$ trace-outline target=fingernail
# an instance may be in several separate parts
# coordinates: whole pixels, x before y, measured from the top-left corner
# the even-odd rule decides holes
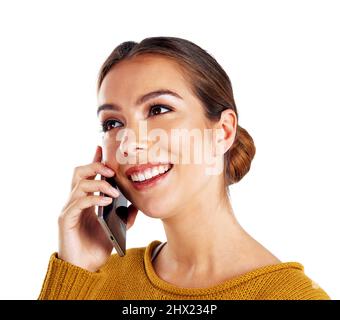
[[[114,174],[114,171],[109,168],[105,167],[104,169],[107,174],[112,174],[110,175]]]
[[[100,199],[100,203],[104,204],[109,203],[113,200],[112,199],[111,197],[104,197]]]
[[[113,187],[110,188],[110,189],[113,194],[114,195],[119,196],[120,194],[118,190]]]

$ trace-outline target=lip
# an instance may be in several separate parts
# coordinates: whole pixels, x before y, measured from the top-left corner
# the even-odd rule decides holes
[[[172,170],[174,166],[172,163],[170,169],[165,173],[147,180],[145,180],[141,182],[135,182],[131,180],[130,181],[130,182],[135,189],[139,191],[149,189],[162,182],[169,174]]]
[[[160,163],[151,163],[143,164],[135,166],[134,166],[130,168],[125,171],[125,175],[130,179],[129,177],[134,173],[137,172],[143,171],[149,168],[152,168],[161,165],[165,165],[170,164],[172,167],[172,164],[168,162],[166,163],[158,162]]]

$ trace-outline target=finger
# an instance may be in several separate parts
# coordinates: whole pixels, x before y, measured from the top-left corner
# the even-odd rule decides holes
[[[88,193],[101,192],[104,194],[115,197],[118,197],[120,194],[118,190],[111,185],[111,184],[104,180],[92,180],[82,179],[84,180],[80,180],[71,193],[70,202],[74,201],[74,200],[88,195]]]
[[[94,180],[97,174],[100,174],[106,177],[111,177],[115,175],[115,172],[104,164],[100,162],[95,162],[90,164],[76,167],[74,170],[74,174],[73,174],[71,186],[71,191],[75,187],[80,180],[85,179],[89,179]]]
[[[92,161],[92,163],[101,162],[102,156],[102,150],[101,146],[97,145],[96,150],[94,157]],[[89,179],[95,179],[96,175],[89,177]]]
[[[97,144],[96,151],[94,157],[92,161],[92,163],[97,162],[101,162],[102,156],[102,150],[101,146],[98,146]]]
[[[138,212],[138,209],[132,204],[130,204],[128,208],[128,212],[127,227],[126,225],[127,229],[128,229],[133,226],[134,223]]]
[[[111,203],[113,199],[111,197],[107,197],[92,195],[94,196],[88,196],[80,198],[72,202],[61,215],[60,220],[64,222],[68,221],[70,219],[74,219],[79,218],[83,210],[97,205],[98,206],[105,206]]]

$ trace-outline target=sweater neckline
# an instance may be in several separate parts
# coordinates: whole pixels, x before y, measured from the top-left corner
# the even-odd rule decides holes
[[[170,283],[160,278],[156,273],[154,268],[152,264],[151,256],[154,248],[162,242],[158,240],[153,240],[146,248],[144,254],[144,261],[145,271],[148,278],[151,283],[156,287],[164,291],[175,294],[184,295],[205,295],[219,292],[240,284],[255,278],[261,275],[283,269],[291,268],[300,270],[304,273],[304,267],[301,263],[293,261],[294,262],[283,262],[278,264],[270,265],[258,268],[222,282],[218,284],[209,287],[197,288],[186,288],[177,286]]]

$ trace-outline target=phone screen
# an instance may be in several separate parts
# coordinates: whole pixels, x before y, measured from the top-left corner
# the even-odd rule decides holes
[[[120,193],[119,197],[113,199],[113,200],[109,205],[105,206],[98,206],[98,218],[105,232],[113,244],[119,256],[124,256],[126,251],[126,236],[127,212],[127,199],[123,196],[116,183],[113,177],[108,178],[101,175],[101,179],[106,181],[110,183],[113,187],[118,189]],[[107,196],[107,195],[100,192],[100,196]]]

